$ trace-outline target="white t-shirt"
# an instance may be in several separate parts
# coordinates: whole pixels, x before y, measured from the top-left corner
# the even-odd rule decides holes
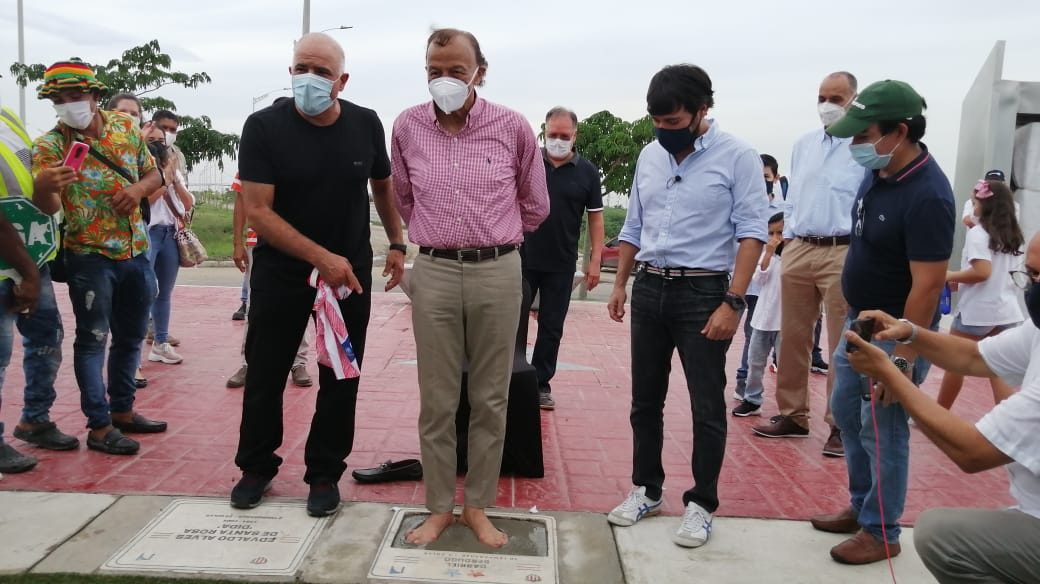
[[[1009,275],[1010,270],[1017,269],[1022,257],[1005,253],[995,252],[989,249],[990,237],[981,225],[977,225],[967,231],[961,261],[961,269],[969,269],[971,260],[983,260],[991,262],[991,275],[986,281],[972,284],[959,284],[958,309],[963,324],[973,326],[991,326],[1020,323],[1023,319],[1018,300],[1019,293]]]
[[[781,290],[780,283],[781,267],[781,257],[774,254],[766,270],[761,270],[761,261],[770,250],[764,249],[752,278],[760,286],[757,304],[751,322],[752,328],[764,331],[779,331],[781,327]]]
[[[1015,461],[1006,466],[1010,476],[1010,492],[1017,502],[1016,509],[1040,519],[1040,331],[1028,318],[1023,325],[983,340],[978,344],[980,353],[990,369],[1009,385],[1022,387],[1019,391],[996,406],[975,425],[980,433],[998,449]]]
[[[170,209],[165,196],[161,196],[156,202],[151,205],[151,219],[148,226],[165,225],[176,226],[176,217]],[[181,215],[185,215],[185,210],[182,202],[176,192],[175,185],[169,184],[167,188],[170,198]],[[184,177],[182,173],[178,170],[175,177],[183,183]],[[194,197],[191,195],[192,204],[194,205]]]

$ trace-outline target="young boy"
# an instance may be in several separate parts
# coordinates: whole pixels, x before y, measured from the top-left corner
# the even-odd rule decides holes
[[[781,211],[770,217],[768,227],[769,239],[764,248],[758,267],[753,278],[760,286],[758,302],[751,320],[752,333],[749,347],[747,384],[742,393],[738,387],[738,396],[742,398],[741,403],[732,411],[732,415],[742,417],[762,415],[760,409],[763,402],[763,374],[770,351],[780,352],[780,301],[781,297],[780,276],[780,267],[783,238],[784,217]]]

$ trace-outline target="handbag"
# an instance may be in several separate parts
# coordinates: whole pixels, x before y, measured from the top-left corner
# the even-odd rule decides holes
[[[174,239],[178,249],[179,263],[180,267],[196,267],[208,259],[208,253],[200,240],[190,227],[194,212],[193,208],[186,218],[178,209],[167,190],[163,195],[165,202],[176,218],[178,224]]]

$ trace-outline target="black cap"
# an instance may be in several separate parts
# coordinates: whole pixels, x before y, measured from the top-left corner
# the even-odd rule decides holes
[[[984,177],[984,180],[991,180],[1006,181],[1006,179],[1004,171],[998,169],[994,169],[987,172]]]

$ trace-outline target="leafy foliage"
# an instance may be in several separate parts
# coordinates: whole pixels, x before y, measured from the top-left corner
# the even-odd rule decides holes
[[[172,60],[170,56],[162,52],[158,40],[153,40],[145,44],[125,50],[120,59],[113,59],[103,65],[93,65],[96,77],[108,87],[110,95],[123,92],[136,94],[146,112],[164,109],[177,111],[173,102],[155,93],[166,87],[173,86],[195,89],[212,81],[206,72],[186,73],[172,70]],[[222,170],[224,157],[235,158],[240,138],[235,134],[226,134],[213,129],[210,118],[206,116],[194,117],[181,114],[177,145],[184,154],[189,169],[203,161],[215,161]],[[9,67],[18,84],[24,87],[31,82],[43,81],[46,65],[15,63]]]
[[[653,125],[649,115],[629,123],[607,111],[601,111],[579,122],[576,150],[599,167],[601,172],[604,191],[629,195],[634,177],[635,167],[639,154],[643,147],[654,139]]]

